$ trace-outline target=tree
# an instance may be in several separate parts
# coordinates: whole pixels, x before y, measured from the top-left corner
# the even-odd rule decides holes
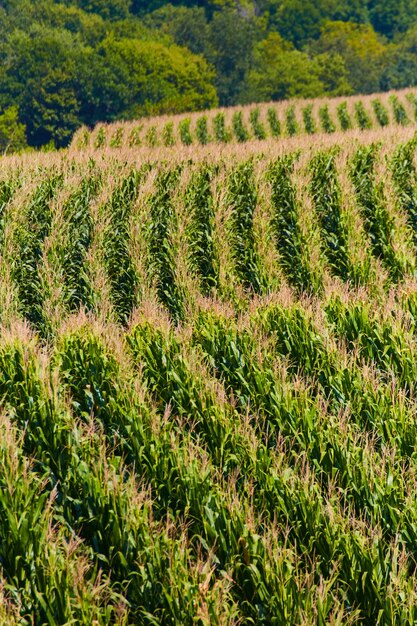
[[[386,57],[387,49],[370,25],[356,24],[349,22],[336,21],[324,23],[319,40],[310,48],[313,53],[323,53],[338,54],[343,60],[348,71],[348,79],[355,92],[364,93],[370,93],[378,91]]]
[[[213,62],[217,74],[216,85],[221,105],[230,105],[235,104],[242,100],[242,89],[245,77],[251,65],[252,59],[252,52],[256,43],[262,39],[264,35],[263,23],[254,16],[239,13],[236,9],[227,8],[216,13],[210,23],[210,42],[215,52]]]
[[[307,54],[291,48],[277,33],[270,33],[266,39],[255,46],[253,65],[248,74],[246,83],[247,87],[246,96],[246,101],[256,101],[279,100],[294,97],[313,97],[323,94],[323,84],[320,79],[317,65],[309,59]]]
[[[367,13],[365,0],[272,0],[266,3],[268,10],[270,27],[276,29],[284,38],[292,43],[299,49],[312,40],[317,39],[320,35],[323,24],[330,20],[337,20],[363,22],[367,21]]]
[[[119,20],[127,18],[129,16],[131,4],[131,0],[75,0],[75,4],[84,11],[91,13],[96,13],[106,20]]]
[[[17,31],[11,36],[8,44],[9,50],[1,83],[2,101],[8,100],[19,107],[19,119],[27,128],[28,142],[37,147],[52,140],[59,146],[66,145],[78,123],[78,111],[79,107],[75,85],[83,50],[80,55],[80,44],[68,32],[54,31],[40,27],[35,27],[28,33]]]
[[[203,58],[193,54],[188,50],[175,45],[167,46],[158,42],[147,42],[125,39],[118,41],[110,36],[101,46],[99,51],[102,56],[108,72],[107,85],[115,91],[116,103],[116,111],[119,117],[133,118],[145,114],[200,110],[214,106],[218,103],[215,87],[213,86],[214,72]]]
[[[399,33],[406,31],[412,24],[417,22],[417,0],[370,0],[368,4],[370,21],[376,31],[390,38]]]
[[[169,34],[178,45],[186,47],[192,52],[196,54],[202,54],[208,60],[214,60],[214,51],[210,41],[210,27],[203,7],[194,7],[190,8],[181,6],[179,8],[169,4],[150,14],[144,18],[144,23],[151,28],[156,29],[163,33]]]
[[[387,53],[385,67],[381,79],[381,89],[386,90],[403,88],[417,85],[417,26],[414,26],[405,33],[401,39],[399,39],[397,45],[392,45]]]
[[[17,152],[27,147],[26,134],[26,129],[24,124],[20,123],[18,118],[19,114],[17,107],[11,106],[4,111],[0,116],[0,150],[2,153],[11,152]]]

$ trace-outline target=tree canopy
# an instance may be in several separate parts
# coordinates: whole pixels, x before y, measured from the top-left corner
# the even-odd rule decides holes
[[[216,106],[294,97],[363,93],[415,85],[417,81],[417,0],[171,0],[37,0],[3,0],[0,6],[0,25],[3,36],[0,43],[0,133],[9,149],[18,149],[27,144],[37,147],[53,142],[57,147],[66,146],[78,126],[164,113],[194,111]],[[16,139],[7,141],[7,133]]]

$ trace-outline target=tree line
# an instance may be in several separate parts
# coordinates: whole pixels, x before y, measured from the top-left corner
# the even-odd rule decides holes
[[[45,146],[62,147],[67,145],[73,133],[79,126],[159,114],[201,110],[213,107],[298,97],[368,93],[411,86],[417,83],[417,0],[187,0],[168,3],[161,0],[39,0],[3,0],[0,4],[0,147],[2,151]]]

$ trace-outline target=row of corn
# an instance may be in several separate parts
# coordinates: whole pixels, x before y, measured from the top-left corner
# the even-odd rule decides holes
[[[411,140],[388,149],[375,144],[285,155],[266,161],[262,156],[238,163],[151,163],[136,167],[116,160],[104,164],[68,162],[6,170],[0,185],[0,465],[0,622],[7,624],[221,624],[414,624],[417,618],[416,410],[417,293],[415,287],[417,204],[416,141]]]
[[[334,105],[330,101],[325,103],[292,104],[283,109],[273,106],[253,108],[248,112],[244,110],[236,110],[232,113],[220,111],[214,114],[207,114],[175,120],[139,123],[135,126],[119,124],[109,125],[99,125],[91,131],[85,128],[80,129],[74,137],[73,146],[79,149],[91,148],[96,149],[107,147],[114,148],[146,146],[151,147],[161,146],[165,147],[199,145],[205,145],[213,142],[220,143],[244,143],[251,140],[264,140],[268,138],[290,137],[302,134],[310,135],[321,132],[330,134],[339,131],[346,131],[354,128],[362,130],[381,128],[394,124],[405,126],[413,124],[417,121],[417,97],[411,92],[406,94],[404,103],[402,97],[392,94],[387,100],[376,97],[365,101],[357,100],[351,103],[347,100]]]

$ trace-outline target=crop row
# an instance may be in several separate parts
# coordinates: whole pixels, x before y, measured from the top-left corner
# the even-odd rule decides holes
[[[146,120],[135,125],[127,124],[99,125],[91,131],[85,128],[78,130],[72,145],[78,149],[92,148],[99,149],[106,147],[114,148],[146,146],[150,147],[163,146],[168,147],[183,145],[238,142],[243,143],[252,140],[274,139],[302,134],[329,133],[349,130],[353,128],[364,130],[375,128],[383,128],[393,124],[404,126],[415,124],[417,117],[417,97],[411,92],[404,95],[398,95],[394,93],[388,98],[375,97],[362,100],[334,102],[330,100],[326,102],[295,103],[284,106],[266,105],[248,110],[242,109],[227,110],[181,118]]]
[[[0,621],[6,624],[185,624],[333,624],[414,624],[417,619],[417,509],[415,505],[417,420],[417,294],[415,286],[417,207],[416,139],[385,149],[380,145],[358,145],[233,162],[130,163],[68,163],[6,169],[0,187],[0,467]]]
[[[79,318],[57,335],[46,356],[41,345],[15,324],[0,345],[0,384],[3,408],[1,431],[0,552],[9,623],[22,623],[51,624],[64,623],[213,624],[238,623],[281,624],[414,623],[417,612],[415,561],[417,535],[415,390],[417,325],[415,296],[397,291],[389,315],[371,299],[342,300],[329,294],[320,302],[261,303],[243,317],[226,310],[204,308],[195,311],[179,333],[161,314],[144,315],[122,333],[109,326]]]
[[[348,154],[335,148],[319,150],[310,157],[295,152],[269,160],[252,158],[230,166],[219,163],[147,164],[137,169],[115,164],[120,170],[114,185],[108,186],[107,173],[90,164],[88,173],[82,169],[65,182],[58,170],[34,175],[32,196],[22,212],[18,181],[7,183],[17,189],[3,210],[4,239],[1,269],[6,277],[14,307],[46,339],[64,316],[82,309],[109,317],[124,325],[145,297],[163,306],[176,324],[184,320],[200,297],[214,297],[244,309],[253,297],[270,294],[286,284],[299,293],[319,294],[330,280],[354,288],[360,286],[382,290],[415,277],[417,257],[417,174],[414,163],[415,138],[383,154],[379,144],[357,146]]]

